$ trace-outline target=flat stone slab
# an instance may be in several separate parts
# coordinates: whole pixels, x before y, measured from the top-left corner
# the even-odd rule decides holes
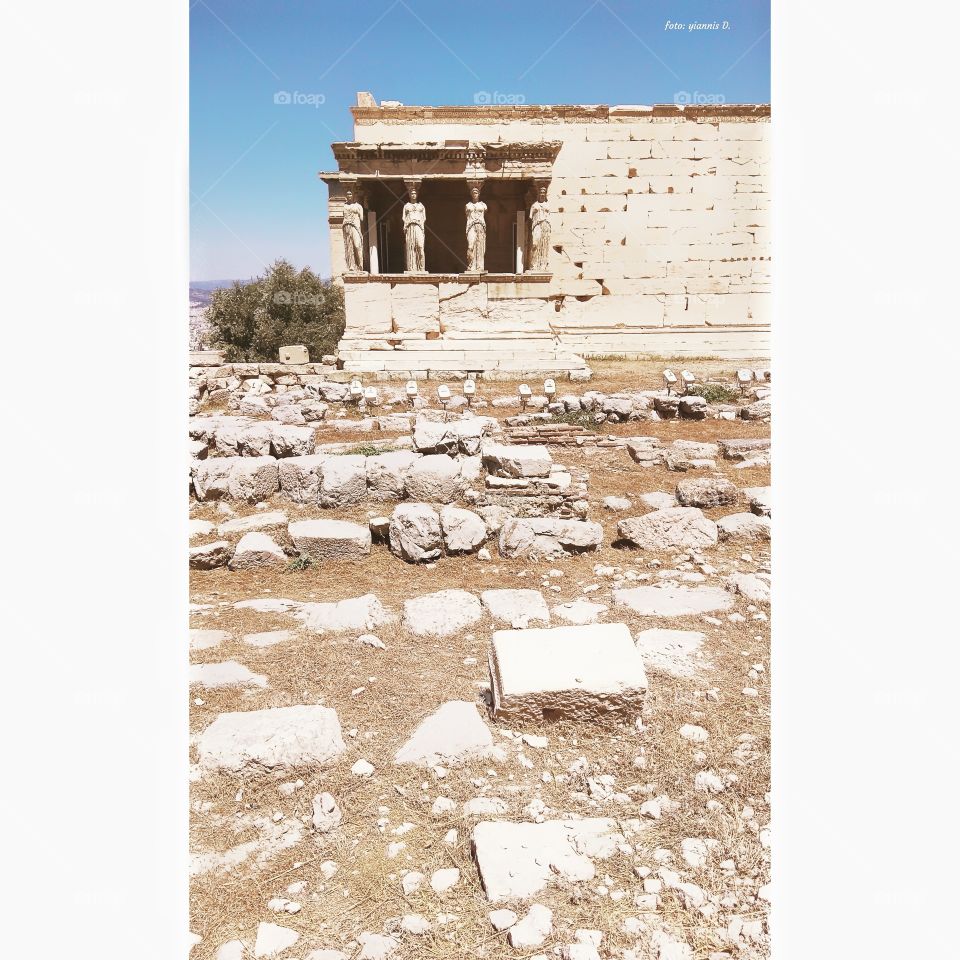
[[[465,701],[449,701],[420,723],[410,738],[396,753],[394,762],[398,764],[416,764],[426,766],[459,764],[468,759],[481,757],[487,754],[493,745],[492,735],[473,704]]]
[[[357,631],[365,632],[373,630],[382,625],[393,622],[397,617],[386,609],[374,594],[368,594],[335,602],[302,603],[291,612],[296,618],[302,621],[307,629],[315,633]]]
[[[277,511],[259,513],[244,517],[235,518],[221,523],[217,528],[218,535],[222,537],[233,535],[241,535],[253,531],[260,531],[285,527],[288,522],[287,514]]]
[[[277,768],[322,765],[332,760],[346,751],[337,714],[332,708],[301,705],[263,710],[220,714],[200,735],[197,745],[200,767],[210,770],[220,769],[235,772],[260,772]]]
[[[263,632],[245,634],[242,639],[244,643],[258,647],[265,647],[288,641],[293,638],[293,633],[288,630],[275,630]]]
[[[288,528],[290,536],[295,546],[300,553],[314,560],[345,559],[368,556],[371,548],[371,535],[368,527],[345,521],[329,519],[310,519],[290,523]]]
[[[711,587],[698,587],[692,588],[665,586],[643,586],[639,587],[612,590],[614,606],[624,606],[641,615],[648,616],[686,616],[728,609],[734,605],[733,597],[724,589]]]
[[[553,615],[558,619],[571,624],[580,625],[593,623],[597,622],[602,615],[608,611],[609,607],[604,604],[592,602],[581,598],[567,603],[557,605],[552,608]]]
[[[481,601],[493,619],[520,628],[527,627],[530,622],[550,623],[550,613],[540,591],[531,589],[500,589],[481,592]]]
[[[190,650],[193,651],[213,648],[224,642],[228,642],[231,638],[230,631],[210,629],[191,629],[189,641]]]
[[[442,637],[452,635],[482,619],[482,607],[480,602],[474,595],[462,590],[450,589],[407,600],[404,604],[404,625],[406,629],[418,636],[435,636]]]
[[[517,823],[505,821],[483,821],[475,826],[472,836],[472,849],[488,901],[492,903],[531,898],[552,883],[590,881],[597,875],[593,860],[610,858],[625,840],[612,818],[588,818],[577,820],[557,820],[540,823]]]
[[[268,681],[266,676],[251,672],[245,665],[233,660],[218,663],[194,665],[190,667],[189,681],[191,685],[198,685],[210,688],[237,686],[248,686],[268,687]]]
[[[704,634],[696,631],[687,631],[656,628],[642,631],[636,635],[636,643],[645,663],[648,668],[656,669],[677,677],[695,677],[701,669],[709,669],[711,665],[702,653],[702,648],[706,638]]]
[[[512,720],[536,722],[561,718],[590,719],[617,711],[640,711],[647,689],[647,681],[642,659],[625,623],[558,627],[549,629],[505,630],[493,633],[489,662],[494,715]]]
[[[655,510],[677,507],[678,505],[676,498],[671,494],[664,492],[652,492],[639,495],[639,499],[645,505]]]

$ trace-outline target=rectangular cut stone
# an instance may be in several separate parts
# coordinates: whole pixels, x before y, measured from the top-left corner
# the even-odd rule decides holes
[[[487,297],[487,285],[482,283],[469,284],[463,283],[441,283],[439,293],[439,318],[441,329],[445,332],[453,330],[462,331],[482,332],[489,329]]]
[[[307,364],[309,361],[309,356],[307,348],[301,345],[292,345],[290,346],[282,346],[279,350],[279,358],[281,363],[286,364]]]
[[[548,449],[541,445],[491,445],[483,449],[482,455],[484,467],[490,472],[498,476],[515,478],[536,477],[546,477],[550,475],[554,462]]]
[[[733,596],[724,589],[712,587],[687,588],[678,587],[642,586],[633,588],[617,589],[613,590],[613,601],[615,606],[624,606],[642,616],[666,617],[691,616],[710,612],[727,610],[734,605]]]
[[[309,767],[327,763],[345,751],[338,716],[333,709],[317,706],[292,706],[271,709],[220,714],[201,734],[198,741],[199,764],[203,768],[235,772],[261,772],[278,768]]]
[[[552,883],[590,882],[597,874],[593,859],[608,859],[625,840],[615,820],[607,818],[578,819],[546,821],[542,823],[516,823],[504,821],[485,821],[476,825],[472,837],[472,849],[488,901],[492,903],[531,898]]]
[[[303,555],[318,561],[330,559],[364,557],[371,552],[371,535],[368,527],[345,521],[330,519],[308,519],[289,523],[289,534],[298,551]]]
[[[393,329],[398,332],[440,332],[439,284],[419,283],[409,284],[399,283],[392,286],[391,294],[391,309]]]
[[[560,719],[587,719],[623,711],[639,713],[647,690],[647,682],[642,659],[625,624],[619,623],[537,629],[496,631],[493,636],[489,663],[495,715],[515,722]]]
[[[344,333],[345,337],[373,334],[386,334],[392,330],[390,284],[379,282],[371,283],[348,283],[344,285],[344,296],[346,324]]]

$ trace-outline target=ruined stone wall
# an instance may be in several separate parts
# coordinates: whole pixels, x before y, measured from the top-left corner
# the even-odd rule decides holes
[[[552,226],[551,279],[548,284],[487,284],[437,283],[433,289],[401,286],[347,290],[349,323],[351,301],[371,300],[378,329],[402,333],[407,325],[423,336],[428,326],[434,339],[467,338],[474,333],[500,338],[551,337],[557,345],[581,354],[630,353],[767,356],[770,307],[769,108],[727,106],[714,111],[683,112],[678,108],[528,108],[512,120],[495,108],[355,108],[355,140],[371,143],[415,143],[450,140],[530,142],[557,139],[563,143],[553,167],[549,198]]]

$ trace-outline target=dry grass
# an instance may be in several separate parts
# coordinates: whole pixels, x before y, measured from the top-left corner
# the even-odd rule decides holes
[[[191,956],[211,960],[220,944],[236,936],[252,947],[259,921],[271,921],[300,931],[301,940],[283,956],[301,958],[316,947],[345,949],[362,931],[383,932],[393,918],[419,912],[435,925],[427,937],[402,936],[395,958],[523,957],[572,942],[575,928],[604,930],[603,955],[638,946],[648,956],[648,934],[662,923],[690,943],[698,960],[723,947],[713,929],[727,924],[687,910],[672,892],[665,893],[655,916],[641,914],[632,898],[643,890],[635,866],[659,867],[651,855],[657,847],[673,851],[675,869],[713,896],[738,895],[738,916],[764,916],[747,894],[769,879],[766,852],[740,816],[744,804],[754,807],[759,824],[767,825],[769,673],[747,679],[751,663],[769,668],[769,623],[754,621],[746,600],[737,597],[736,610],[747,619],[714,626],[697,617],[662,620],[610,613],[635,630],[658,626],[702,631],[712,669],[690,680],[652,670],[642,733],[628,719],[604,724],[556,723],[522,729],[549,737],[547,750],[523,748],[530,767],[520,765],[517,746],[488,718],[496,741],[507,749],[505,761],[474,761],[438,780],[428,769],[393,766],[393,755],[420,720],[449,699],[466,699],[483,707],[486,650],[493,624],[486,620],[450,638],[416,639],[397,625],[376,630],[387,650],[357,645],[354,634],[311,635],[291,616],[233,609],[237,600],[268,596],[327,602],[372,592],[399,613],[406,598],[455,586],[475,592],[495,587],[539,587],[551,604],[574,600],[592,583],[602,587],[588,598],[610,604],[610,578],[594,574],[597,563],[649,575],[653,558],[669,568],[677,557],[614,548],[616,521],[646,508],[615,515],[600,506],[603,496],[673,490],[682,474],[634,465],[625,450],[553,449],[556,461],[590,470],[591,517],[604,525],[605,545],[599,552],[550,563],[446,557],[430,569],[405,564],[376,544],[367,563],[327,564],[297,572],[193,572],[192,600],[215,608],[192,616],[191,626],[231,631],[229,643],[191,655],[195,664],[235,659],[270,679],[268,689],[191,689],[191,732],[198,733],[221,712],[319,702],[337,709],[349,750],[334,766],[247,777],[207,776],[192,783],[192,844],[196,850],[226,850],[259,835],[258,829],[234,830],[238,815],[310,819],[312,797],[323,789],[334,794],[345,816],[340,829],[319,837],[308,827],[302,842],[276,855],[257,870],[250,861],[229,872],[200,875],[192,881],[191,929],[204,937]],[[551,886],[535,899],[554,910],[554,935],[540,950],[514,951],[485,919],[489,909],[468,846],[473,823],[459,812],[434,818],[430,806],[439,795],[462,802],[482,794],[507,800],[511,819],[527,819],[522,809],[536,796],[554,813],[635,819],[643,799],[669,794],[679,807],[631,838],[635,853],[597,862],[597,880],[577,887]],[[703,440],[768,434],[768,425],[708,421],[627,424],[625,434]],[[580,755],[589,758],[591,774],[610,774],[632,801],[624,804],[590,798],[579,783],[556,781]],[[427,875],[448,865],[460,867],[461,883],[442,897],[426,884],[408,898],[401,892],[401,872],[415,869]],[[707,756],[701,767],[738,777],[718,799],[722,809],[711,812],[693,786],[698,749]],[[768,545],[748,547],[754,561],[740,560],[745,547],[722,544],[706,553],[721,575],[734,569],[755,570],[768,560]],[[684,837],[712,837],[719,842],[705,869],[690,869],[679,856]],[[297,915],[271,914],[265,904],[296,880],[306,882]],[[741,487],[769,484],[769,469],[738,470],[721,461],[719,469]],[[273,629],[292,630],[290,641],[260,649],[242,642],[242,634]],[[687,722],[707,728],[711,739],[694,747],[676,733]],[[372,504],[326,514],[361,520],[392,506]],[[742,734],[754,736],[756,755],[739,763],[732,754]],[[269,508],[285,510],[291,518],[324,513],[276,498]],[[639,916],[648,924],[648,933],[630,937],[621,931],[624,918]],[[362,756],[377,768],[371,779],[354,778],[349,767]],[[194,505],[192,516],[221,520],[213,505]],[[598,377],[619,375],[616,361],[595,363]],[[288,797],[277,788],[300,777],[305,785]],[[619,902],[595,892],[601,884],[626,894]],[[386,857],[387,845],[400,839],[407,844],[394,860]],[[327,859],[339,864],[331,880],[320,869]],[[727,857],[736,863],[736,877],[718,866]],[[400,838],[391,832],[405,822],[416,826]],[[450,828],[459,830],[456,844],[442,841]],[[438,912],[454,915],[447,924],[436,924]],[[755,699],[740,693],[748,685],[760,691]],[[747,507],[706,511],[713,517]]]

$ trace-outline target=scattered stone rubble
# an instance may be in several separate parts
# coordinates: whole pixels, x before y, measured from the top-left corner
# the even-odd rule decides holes
[[[768,944],[764,894],[769,843],[766,797],[744,796],[737,778],[765,757],[754,730],[727,745],[714,704],[756,711],[765,692],[766,668],[747,659],[733,686],[711,658],[726,629],[760,629],[769,614],[770,487],[744,488],[726,478],[731,469],[769,465],[769,440],[661,441],[648,436],[605,442],[600,432],[543,420],[559,412],[591,414],[596,424],[676,417],[693,421],[730,412],[693,397],[588,392],[543,403],[541,412],[511,417],[503,434],[493,417],[446,418],[426,408],[383,413],[377,420],[404,437],[359,452],[352,444],[316,446],[318,426],[347,404],[348,388],[327,372],[296,374],[317,382],[280,382],[285,373],[207,379],[205,399],[217,397],[243,415],[194,417],[191,483],[198,510],[214,520],[193,519],[189,566],[271,575],[299,556],[320,568],[316,580],[291,579],[290,594],[264,592],[231,602],[242,628],[216,629],[221,604],[213,592],[192,606],[190,698],[214,712],[193,737],[193,781],[230,777],[236,784],[236,812],[201,797],[193,812],[239,835],[227,851],[199,848],[190,863],[193,876],[265,872],[280,851],[295,849],[291,871],[263,889],[263,919],[253,917],[248,931],[212,941],[209,953],[222,960],[293,953],[308,960],[410,956],[454,938],[468,910],[497,938],[489,956],[692,960],[689,928],[712,958],[760,957]],[[365,562],[376,550],[410,576],[404,564],[451,564],[451,557],[476,557],[461,590],[425,582],[406,597],[383,602],[372,592],[339,600],[303,592],[302,583],[323,584],[324,564]],[[349,705],[370,700],[397,652],[407,644],[439,658],[466,635],[463,666],[475,683],[449,692],[418,687],[416,671],[404,675],[414,707],[405,725],[376,727]],[[313,929],[300,923],[318,904],[357,895],[346,860],[381,842],[385,879],[407,901],[349,938],[334,928]],[[548,448],[627,446],[626,475],[652,468],[688,474],[611,500],[591,521],[588,476],[556,462]],[[650,736],[675,737],[682,756],[691,757],[683,801],[680,789],[650,770]],[[324,675],[326,650],[348,649],[358,674],[334,709],[315,677]],[[302,680],[291,693],[270,669],[286,648],[311,643]],[[611,751],[625,755],[627,767],[608,767],[584,746],[588,729],[603,721]],[[731,416],[769,417],[769,396],[747,398]],[[591,903],[591,917],[617,916],[616,926],[569,920],[580,902]],[[245,809],[246,789],[254,781],[277,801]],[[364,791],[373,791],[382,818],[357,820]],[[742,864],[727,846],[732,835],[754,845]],[[656,722],[668,702],[686,704],[665,730]],[[704,829],[673,827],[681,812]],[[396,391],[382,395],[398,408],[410,405]]]

